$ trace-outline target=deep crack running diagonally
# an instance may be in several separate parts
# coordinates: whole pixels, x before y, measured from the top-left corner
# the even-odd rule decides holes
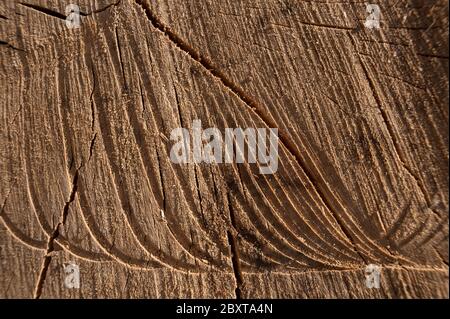
[[[49,238],[47,244],[46,253],[43,260],[40,272],[38,276],[38,280],[35,288],[34,295],[34,299],[39,299],[42,293],[43,286],[46,278],[52,257],[52,253],[55,248],[55,241],[58,237],[60,233],[60,227],[64,225],[66,221],[71,203],[75,200],[75,197],[78,190],[78,185],[79,171],[82,166],[75,171],[73,178],[72,184],[72,188],[68,199],[65,203],[63,210],[60,217],[60,220]]]
[[[256,102],[246,95],[244,91],[227,78],[222,72],[214,67],[213,64],[209,58],[203,56],[194,49],[176,34],[169,30],[169,28],[163,25],[160,21],[152,12],[144,0],[134,0],[144,11],[148,19],[154,27],[163,33],[174,44],[209,71],[214,77],[219,79],[223,84],[248,106],[256,112],[269,127],[275,127],[274,125],[270,126],[264,118],[257,113]],[[227,231],[227,237],[230,249],[231,257],[231,263],[236,284],[235,289],[235,295],[236,299],[242,299],[242,294],[243,278],[239,253],[238,242],[236,236],[238,230],[236,226],[235,215],[232,205],[230,196],[228,193],[229,213],[230,215],[231,229]]]

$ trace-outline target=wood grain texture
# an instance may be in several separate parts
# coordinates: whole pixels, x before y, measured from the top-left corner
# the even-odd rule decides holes
[[[0,296],[4,298],[376,298],[448,298],[448,1],[375,1],[382,9],[381,30],[368,30],[363,24],[367,15],[363,1],[238,0],[144,0],[78,1],[82,13],[80,29],[67,29],[64,10],[71,1],[8,0],[0,4],[1,133],[0,138]],[[279,128],[279,168],[275,175],[260,175],[255,164],[175,164],[170,161],[170,132],[177,127],[191,128],[194,119],[200,119],[204,127],[231,128]],[[64,285],[64,265],[70,262],[80,265],[81,289],[67,289]],[[365,287],[365,268],[369,263],[382,266],[380,290]]]

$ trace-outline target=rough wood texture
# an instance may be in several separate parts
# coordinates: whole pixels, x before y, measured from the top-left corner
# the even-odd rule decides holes
[[[145,0],[77,1],[82,11],[81,28],[69,30],[65,23],[65,8],[72,1],[8,0],[0,2],[0,121],[0,296],[31,298],[91,297],[284,298],[448,298],[448,1],[375,1],[382,9],[381,30],[368,30],[363,24],[367,16],[365,3],[354,1],[247,0]],[[189,127],[194,119],[200,119],[205,127],[279,128],[280,140],[279,169],[275,175],[260,175],[254,164],[173,164],[170,160],[170,132],[177,127]],[[69,289],[64,286],[64,265],[72,261],[81,267],[81,289]],[[382,266],[381,289],[367,289],[364,270],[369,263]]]

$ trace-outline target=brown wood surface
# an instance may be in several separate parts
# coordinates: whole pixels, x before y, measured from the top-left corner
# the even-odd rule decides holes
[[[381,7],[381,29],[365,28],[366,4],[362,1],[238,0],[62,0],[0,1],[0,298],[448,298],[448,0],[372,1]],[[175,164],[170,161],[170,132],[176,127],[190,127],[194,119],[200,119],[204,127],[231,128],[279,128],[279,169],[274,175],[260,175],[255,164]],[[381,265],[381,289],[368,289],[365,284],[365,267],[370,264]],[[65,22],[65,7],[76,2],[82,10],[81,28],[69,29]],[[79,264],[81,288],[65,288],[65,264]]]

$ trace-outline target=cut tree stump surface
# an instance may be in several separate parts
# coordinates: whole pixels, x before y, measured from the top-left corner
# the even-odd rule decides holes
[[[70,29],[66,22],[66,8],[72,1],[10,0],[0,2],[0,209],[0,298],[448,298],[448,101],[448,1],[374,1],[381,9],[381,29],[369,29],[364,24],[368,15],[363,1],[237,0],[152,0],[76,1],[81,11],[81,27]],[[172,129],[181,127],[192,129],[193,120],[201,120],[203,128],[277,128],[279,133],[278,172],[262,176],[256,164],[174,164],[170,159]],[[381,266],[380,289],[366,288],[366,267],[371,264]],[[70,289],[65,286],[67,264],[76,264],[80,271],[80,288]]]

